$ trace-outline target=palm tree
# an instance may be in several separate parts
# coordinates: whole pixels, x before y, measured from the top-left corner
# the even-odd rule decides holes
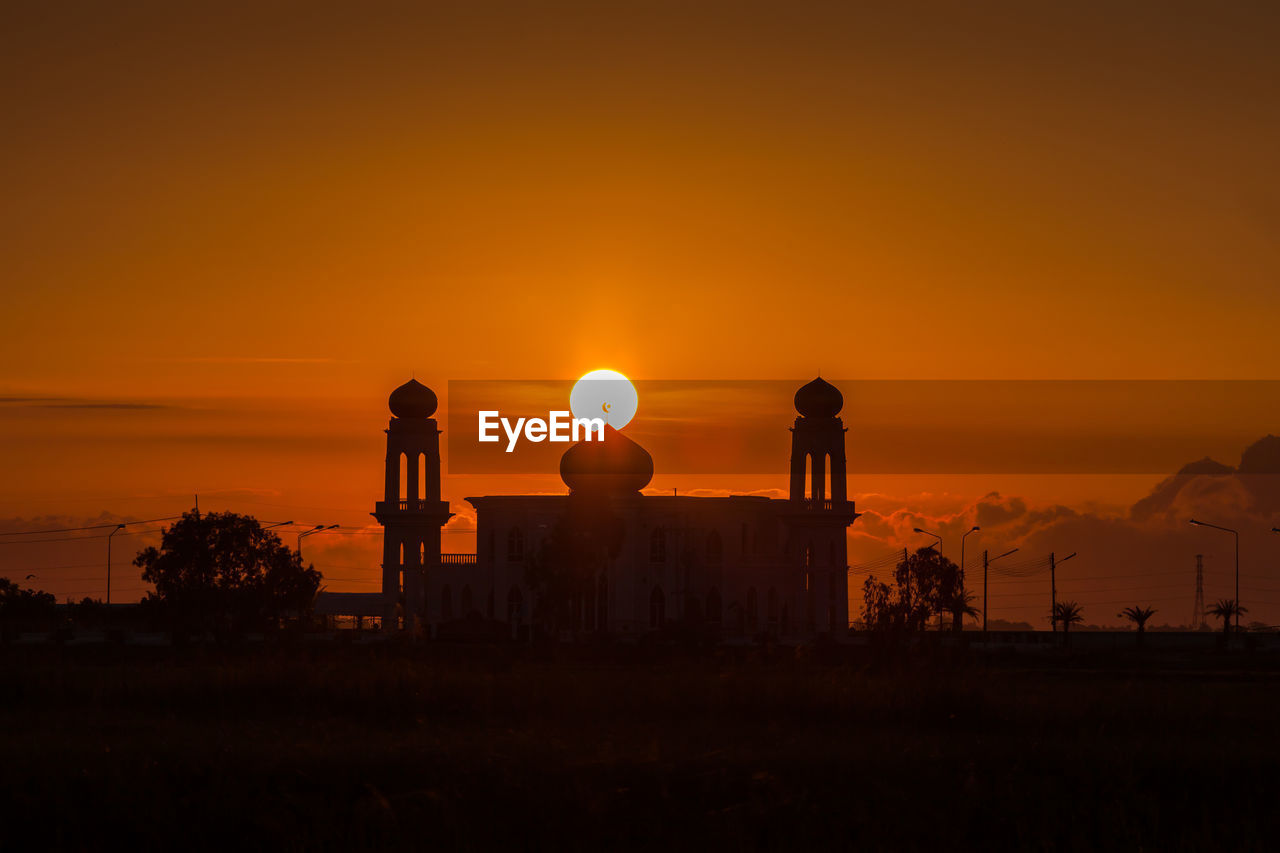
[[[945,611],[951,614],[953,619],[953,631],[962,631],[964,617],[976,617],[979,612],[974,605],[976,598],[976,593],[966,590],[958,590],[945,601],[944,607]]]
[[[1077,624],[1083,622],[1082,609],[1078,603],[1071,601],[1063,601],[1055,604],[1052,613],[1057,622],[1062,624],[1066,641],[1069,642],[1069,632],[1071,624]]]
[[[1145,631],[1145,624],[1152,617],[1157,610],[1149,607],[1130,606],[1124,609],[1117,615],[1125,618],[1132,622],[1136,625],[1138,637],[1138,645],[1142,644]]]
[[[1232,617],[1248,613],[1247,608],[1242,607],[1233,599],[1220,599],[1212,606],[1206,609],[1206,614],[1223,620],[1224,640],[1229,634]]]

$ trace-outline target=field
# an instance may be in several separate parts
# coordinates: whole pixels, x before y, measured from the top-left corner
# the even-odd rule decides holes
[[[510,648],[388,647],[241,651],[91,649],[1,650],[0,849],[130,849],[616,849],[620,848],[791,849],[1245,850],[1275,848],[1280,739],[1275,732],[1280,670],[1267,661],[1218,655],[1172,661],[1057,660],[1037,663],[928,660],[813,659],[780,650],[768,655],[584,654],[558,659]]]

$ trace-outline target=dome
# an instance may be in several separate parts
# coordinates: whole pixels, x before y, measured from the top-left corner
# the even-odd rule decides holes
[[[622,435],[617,429],[606,425],[603,440],[582,441],[569,448],[562,457],[560,465],[561,478],[573,493],[636,493],[648,485],[654,473],[653,458],[643,447]]]
[[[837,388],[819,377],[800,388],[796,393],[794,399],[795,408],[803,417],[828,418],[835,417],[843,407],[843,396]]]
[[[431,417],[437,409],[438,400],[432,389],[412,379],[394,390],[389,397],[388,404],[393,415],[398,418],[422,419]]]

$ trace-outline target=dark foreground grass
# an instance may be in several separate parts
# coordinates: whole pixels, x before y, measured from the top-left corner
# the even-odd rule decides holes
[[[5,849],[585,849],[651,848],[778,849],[1248,850],[1277,848],[1280,741],[1276,734],[1280,681],[1265,666],[1241,670],[1213,659],[1198,668],[1091,669],[1074,666],[904,665],[892,668],[775,658],[603,662],[522,660],[511,651],[437,648],[259,652],[254,654],[1,651],[0,845]]]

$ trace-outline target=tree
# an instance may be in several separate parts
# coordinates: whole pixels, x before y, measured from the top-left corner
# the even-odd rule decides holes
[[[52,619],[55,615],[56,599],[54,595],[41,591],[20,587],[17,583],[5,578],[0,578],[0,623],[23,621],[43,621]]]
[[[923,630],[930,618],[947,612],[953,616],[953,623],[961,622],[965,613],[974,612],[970,604],[971,596],[964,595],[959,567],[930,546],[906,556],[895,568],[892,586],[869,576],[864,585],[863,621],[869,627],[878,629],[897,628],[915,631]]]
[[[254,517],[232,513],[188,513],[163,531],[161,546],[143,549],[133,561],[142,571],[142,579],[156,586],[146,603],[160,612],[176,632],[212,632],[221,638],[245,631],[276,628],[288,615],[308,610],[317,592],[322,575],[312,567],[304,569],[300,554],[286,547],[275,533],[263,529]]]
[[[959,588],[944,601],[944,609],[952,615],[953,625],[953,631],[959,632],[963,630],[963,622],[966,617],[975,617],[979,615],[979,611],[974,605],[977,598],[976,593]]]
[[[1248,612],[1247,608],[1241,606],[1233,599],[1220,599],[1213,605],[1206,609],[1206,614],[1223,620],[1223,631],[1224,639],[1229,635],[1232,619],[1238,615],[1242,615]]]
[[[1136,625],[1138,637],[1138,643],[1142,644],[1146,622],[1158,611],[1149,607],[1131,606],[1124,609],[1117,615],[1127,619]]]
[[[1071,601],[1063,601],[1055,604],[1053,608],[1053,615],[1056,620],[1063,625],[1064,634],[1068,633],[1072,624],[1078,624],[1083,621],[1082,608],[1078,603]]]

